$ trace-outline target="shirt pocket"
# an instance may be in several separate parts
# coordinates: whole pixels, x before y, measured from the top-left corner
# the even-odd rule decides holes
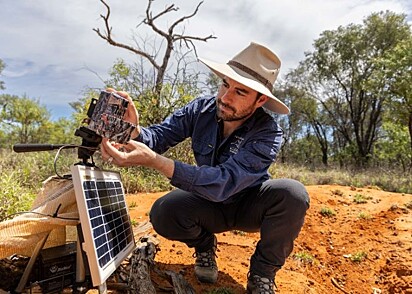
[[[195,158],[198,166],[207,165],[211,165],[212,163],[212,159],[214,148],[212,144],[211,143],[207,143],[200,140],[193,140],[192,143],[192,147]]]

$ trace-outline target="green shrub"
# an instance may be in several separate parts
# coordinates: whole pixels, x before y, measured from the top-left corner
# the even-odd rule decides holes
[[[305,166],[289,165],[287,164],[275,163],[268,169],[273,178],[289,178],[297,180],[301,182],[305,185],[334,185],[351,186],[361,188],[370,186],[371,187],[375,186],[385,191],[401,193],[412,193],[412,174],[399,172],[398,170],[390,170],[383,172],[377,169],[373,169],[358,171],[339,169],[331,167],[327,168],[322,167],[315,169],[311,169]]]
[[[361,194],[355,194],[354,197],[353,203],[354,202],[358,204],[367,203],[367,200],[369,200],[373,198],[369,196],[365,196]]]
[[[35,196],[29,189],[21,184],[20,179],[15,175],[17,174],[12,172],[8,174],[1,173],[3,174],[0,178],[0,220],[2,220],[8,216],[10,216],[15,213],[29,210],[32,202]]]
[[[294,253],[293,258],[296,260],[298,260],[306,264],[312,264],[315,260],[315,258],[310,253],[306,252],[299,252],[295,254]]]
[[[4,217],[9,214],[28,209],[31,203],[41,186],[43,181],[56,174],[54,164],[59,175],[69,174],[70,166],[80,161],[77,157],[77,149],[63,149],[55,164],[54,163],[57,151],[52,151],[25,153],[16,153],[8,149],[0,149],[0,174],[2,175],[0,191],[0,216]],[[406,193],[412,193],[412,175],[391,171],[386,173],[370,170],[361,173],[330,168],[312,169],[302,166],[278,164],[273,164],[269,170],[273,178],[289,178],[299,180],[305,185],[336,184],[346,186],[362,187],[373,186],[378,187],[386,191]],[[106,169],[120,171],[126,193],[169,191],[173,188],[168,179],[156,171],[141,167],[120,168],[103,162],[98,152],[93,156],[96,166]],[[187,139],[184,143],[171,149],[166,155],[181,161],[194,164],[194,160],[190,145],[191,141]],[[332,216],[336,213],[332,210],[325,210],[320,213],[325,216]],[[338,195],[344,194],[339,190],[335,190],[333,194]],[[412,203],[407,203],[405,207],[412,208]]]
[[[366,220],[370,220],[372,218],[370,214],[363,212],[361,212],[358,214],[358,218]]]
[[[349,258],[352,262],[359,263],[363,261],[367,256],[367,253],[363,252],[364,251],[360,251],[350,255]]]
[[[323,216],[327,217],[331,217],[336,215],[336,212],[332,209],[327,207],[323,207],[322,209],[321,207],[320,214]]]

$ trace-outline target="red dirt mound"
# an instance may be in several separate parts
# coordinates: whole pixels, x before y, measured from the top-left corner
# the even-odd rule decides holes
[[[276,281],[279,293],[374,293],[412,293],[412,211],[410,207],[412,203],[412,195],[386,192],[371,188],[358,188],[338,186],[307,186],[311,199],[311,205],[302,231],[296,241],[294,251],[283,268],[277,274]],[[215,285],[204,285],[197,282],[193,273],[193,251],[181,243],[169,241],[159,236],[160,250],[156,255],[156,261],[161,268],[181,273],[195,289],[197,293],[209,293],[214,289],[224,288],[231,289],[232,293],[245,293],[245,288],[250,257],[259,238],[259,233],[227,232],[218,235],[218,254],[219,278]],[[139,222],[146,220],[153,201],[165,193],[127,195],[127,200],[130,207],[131,218]]]

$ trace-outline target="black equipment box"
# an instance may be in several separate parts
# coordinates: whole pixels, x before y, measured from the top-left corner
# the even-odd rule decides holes
[[[63,288],[74,285],[76,272],[76,242],[72,242],[64,245],[49,248],[41,250],[38,258],[36,264],[35,274],[36,278],[32,285],[40,286],[42,293],[60,293]]]

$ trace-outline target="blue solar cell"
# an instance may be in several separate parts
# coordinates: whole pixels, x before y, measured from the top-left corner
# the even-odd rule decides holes
[[[124,258],[132,251],[135,246],[134,238],[121,181],[118,173],[103,171],[94,168],[79,166],[72,166],[72,172],[76,195],[84,238],[87,244],[84,245],[89,261],[89,265],[93,283],[94,286],[104,282],[114,270],[113,267],[108,265],[114,263],[117,267]]]

